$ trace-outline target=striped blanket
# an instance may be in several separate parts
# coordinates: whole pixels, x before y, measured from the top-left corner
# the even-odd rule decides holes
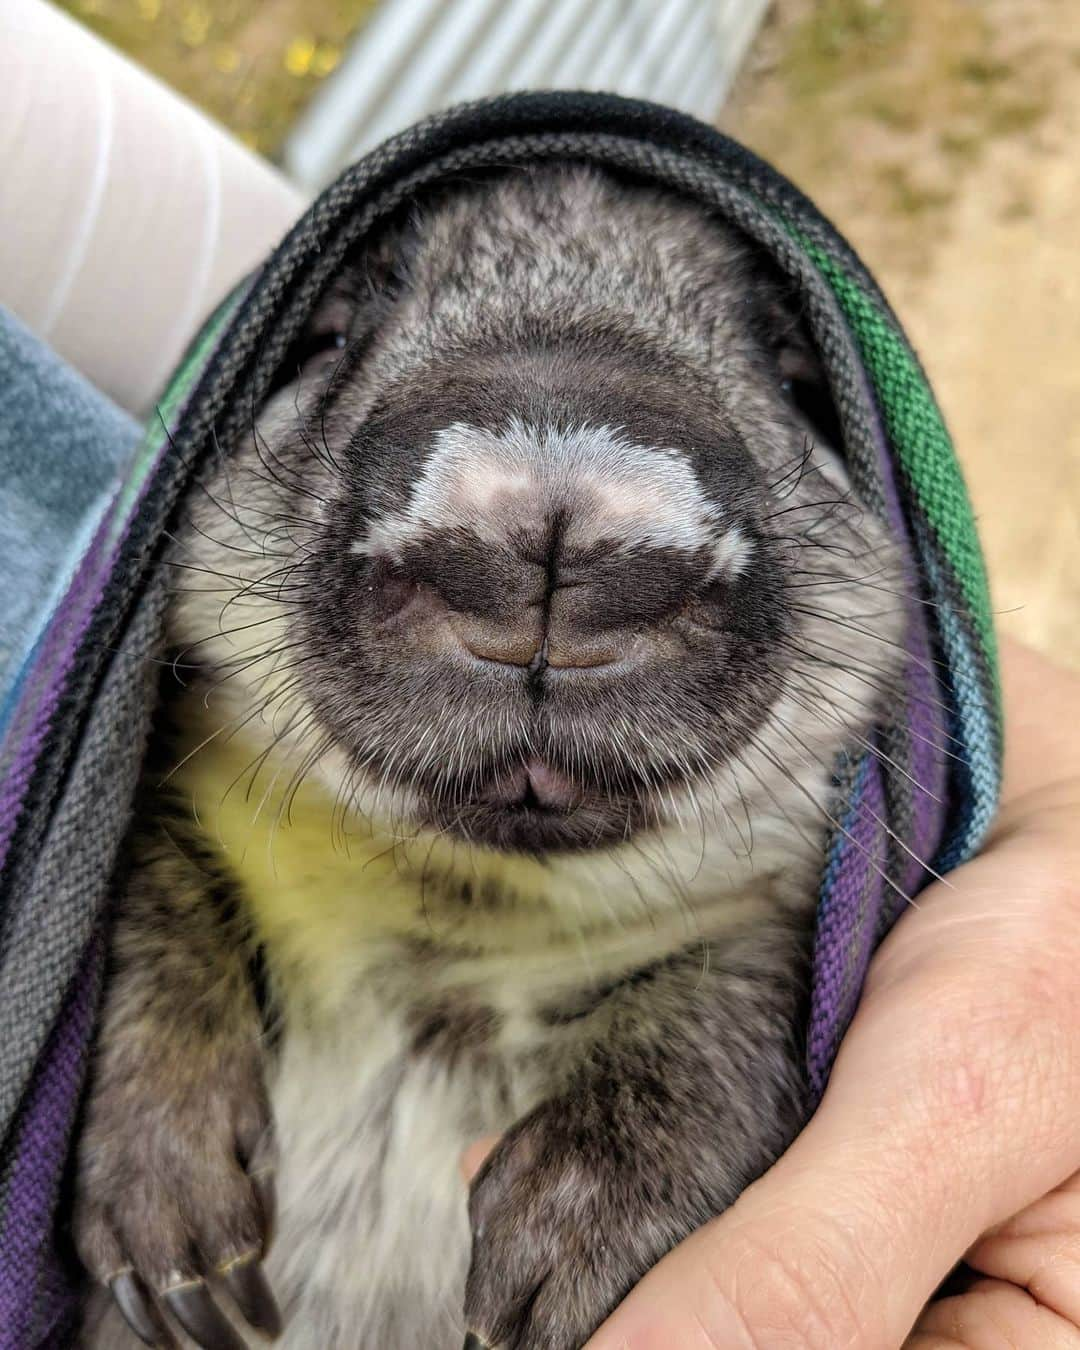
[[[216,441],[227,446],[262,400],[305,318],[345,255],[403,202],[433,186],[478,170],[554,160],[583,160],[683,194],[736,225],[768,252],[798,290],[832,390],[851,476],[864,501],[904,542],[910,593],[905,692],[876,731],[876,746],[836,764],[834,826],[823,860],[808,1043],[809,1080],[820,1095],[877,942],[931,873],[946,871],[971,855],[988,829],[998,792],[1001,731],[994,639],[982,559],[961,474],[927,380],[888,304],[852,250],[805,197],[775,171],[717,132],[666,109],[600,94],[512,95],[457,109],[405,132],[351,168],[319,198],[257,274],[222,305],[193,345],[165,396],[132,469],[34,647],[0,753],[0,1349],[66,1344],[75,1280],[63,1230],[64,1177],[102,979],[104,901],[132,804],[152,711],[166,584],[159,562],[165,535],[191,481]]]

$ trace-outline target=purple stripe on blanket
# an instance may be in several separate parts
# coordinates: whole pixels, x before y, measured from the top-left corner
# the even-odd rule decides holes
[[[65,1161],[94,1018],[105,946],[99,934],[91,941],[81,961],[20,1110],[12,1162],[0,1204],[0,1350],[26,1350],[35,1344],[49,1345],[49,1331],[67,1311],[64,1280],[51,1281],[51,1292],[44,1296],[41,1283],[27,1276],[40,1270],[41,1261],[51,1244],[56,1189]]]
[[[853,802],[835,838],[822,890],[814,952],[814,973],[808,1041],[808,1064],[812,1091],[816,1098],[823,1092],[836,1047],[854,1011],[875,939],[877,916],[866,915],[868,907],[880,911],[886,886],[881,874],[886,859],[885,832],[880,822],[885,819],[885,797],[880,761],[868,752],[860,763]]]
[[[868,755],[861,767],[852,809],[843,823],[851,838],[837,834],[824,881],[814,948],[812,1005],[808,1041],[809,1067],[814,1095],[823,1092],[835,1050],[854,1010],[884,913],[894,914],[926,878],[921,861],[932,854],[942,828],[940,803],[945,783],[939,755],[944,731],[938,704],[940,693],[933,672],[927,616],[918,605],[912,607],[905,639],[908,657],[904,679],[912,741],[910,771],[911,837],[904,841],[916,856],[909,857],[896,881],[903,894],[897,895],[873,869],[885,866],[885,822],[888,818],[881,762]],[[877,398],[864,369],[860,373],[866,407],[870,412],[879,486],[888,523],[903,552],[904,586],[917,596],[920,585]]]
[[[912,852],[900,882],[906,895],[913,896],[929,876],[924,864],[936,855],[945,826],[943,804],[947,790],[946,755],[944,751],[947,735],[941,708],[942,690],[933,672],[934,659],[925,625],[912,619],[909,646],[912,655],[906,675],[911,761],[913,820],[908,845]],[[903,902],[897,896],[898,908]]]

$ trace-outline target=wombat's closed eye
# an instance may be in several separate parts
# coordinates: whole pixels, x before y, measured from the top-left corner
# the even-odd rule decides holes
[[[207,1350],[275,1329],[274,1290],[290,1350],[484,1346],[575,1350],[664,1251],[725,1206],[785,1148],[808,1110],[801,1032],[809,939],[838,751],[865,738],[898,673],[897,549],[855,498],[835,450],[836,416],[790,293],[747,242],[692,203],[580,168],[547,168],[448,189],[347,263],[294,348],[255,427],[207,471],[178,536],[170,635],[189,685],[170,689],[118,917],[110,986],[80,1162],[79,1251],[141,1337],[162,1342],[180,1326]],[[503,1136],[465,1199],[457,1170],[462,1149],[489,1133]],[[115,1312],[98,1310],[87,1345],[130,1345]],[[265,1179],[274,1170],[279,1199],[276,1239],[266,1241]]]

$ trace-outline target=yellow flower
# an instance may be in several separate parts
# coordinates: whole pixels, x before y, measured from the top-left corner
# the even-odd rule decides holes
[[[310,71],[316,51],[316,43],[308,36],[298,36],[291,41],[286,49],[284,56],[284,64],[287,71],[292,75],[298,77],[306,76]]]

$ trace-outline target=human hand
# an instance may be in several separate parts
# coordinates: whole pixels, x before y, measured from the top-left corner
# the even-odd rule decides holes
[[[1008,745],[1004,807],[985,853],[927,890],[879,951],[820,1109],[792,1147],[730,1210],[690,1237],[650,1272],[588,1344],[586,1350],[925,1350],[1065,1350],[1080,1346],[1080,924],[1080,682],[1020,648],[1006,650]],[[924,1305],[963,1254],[972,1269],[988,1277],[960,1295]]]

